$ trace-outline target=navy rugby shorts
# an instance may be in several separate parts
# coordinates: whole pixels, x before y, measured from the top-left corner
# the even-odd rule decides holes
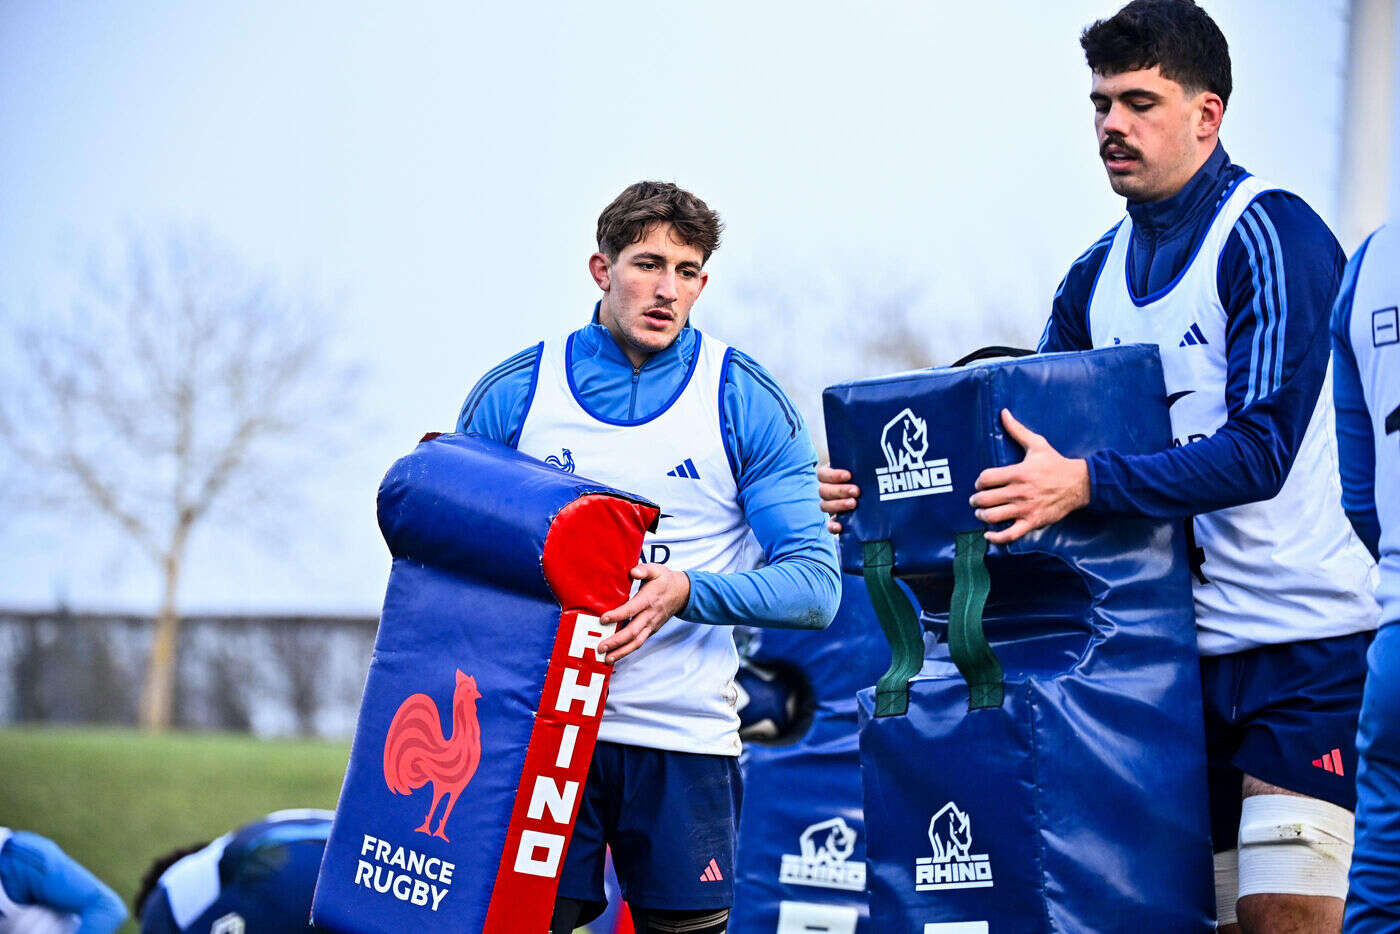
[[[1216,852],[1235,849],[1241,808],[1241,787],[1244,774],[1297,793],[1324,800],[1354,812],[1356,805],[1356,734],[1367,667],[1366,654],[1375,633],[1365,632],[1346,636],[1261,647],[1239,653],[1201,658],[1213,841]]]
[[[610,847],[623,898],[634,908],[681,910],[730,908],[733,903],[733,876],[737,823],[743,788],[736,757],[668,751],[600,741],[596,748],[561,875],[558,897],[587,903],[579,923],[595,918],[605,905],[604,872],[606,849]]]

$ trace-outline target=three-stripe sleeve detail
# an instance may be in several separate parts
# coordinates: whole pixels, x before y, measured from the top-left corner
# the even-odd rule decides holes
[[[732,356],[732,362],[738,365],[762,387],[768,390],[778,403],[790,427],[790,436],[796,436],[801,419],[794,406],[774,380],[753,360],[741,352],[735,351]]]
[[[1235,229],[1239,232],[1250,266],[1254,296],[1251,306],[1256,321],[1251,350],[1250,373],[1244,404],[1248,405],[1275,392],[1282,382],[1287,316],[1287,296],[1285,272],[1281,246],[1275,226],[1261,207],[1256,202],[1246,209]]]
[[[1052,299],[1052,313],[1047,322],[1037,345],[1037,352],[1042,352],[1047,344],[1054,321],[1053,309],[1060,301],[1071,277],[1077,269],[1088,264],[1098,250],[1104,249],[1104,254],[1098,258],[1100,269],[1122,223],[1121,219],[1077,258],[1060,282]],[[1087,303],[1092,297],[1092,286],[1086,300],[1086,305],[1081,311],[1084,317],[1085,329],[1087,333],[1088,308]],[[1096,270],[1095,281],[1099,270]]]
[[[503,379],[534,367],[536,360],[542,349],[541,344],[526,349],[509,358],[489,371],[480,379],[467,398],[459,414],[458,424],[459,430],[465,430],[470,426],[471,420],[484,397],[491,389]]]

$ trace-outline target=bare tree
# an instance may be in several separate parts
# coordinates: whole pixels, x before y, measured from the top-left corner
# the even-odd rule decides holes
[[[158,241],[131,234],[117,259],[93,259],[77,277],[71,308],[47,309],[40,320],[6,321],[13,362],[0,377],[0,443],[23,468],[30,501],[49,507],[85,507],[113,523],[160,571],[162,591],[140,702],[140,722],[150,729],[165,729],[171,722],[179,625],[179,586],[191,535],[213,515],[244,514],[273,503],[285,508],[298,492],[296,462],[335,406],[339,410],[354,380],[354,369],[334,358],[323,307],[247,270],[230,252],[199,233],[177,232]]]

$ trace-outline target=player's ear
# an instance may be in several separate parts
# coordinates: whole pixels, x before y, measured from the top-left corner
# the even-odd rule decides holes
[[[611,262],[607,256],[600,252],[596,252],[590,256],[588,263],[590,272],[595,282],[601,290],[605,292],[609,291],[611,283]]]
[[[1215,93],[1208,91],[1201,93],[1198,105],[1198,111],[1199,115],[1196,129],[1196,133],[1199,139],[1204,140],[1218,136],[1225,109],[1224,101]]]

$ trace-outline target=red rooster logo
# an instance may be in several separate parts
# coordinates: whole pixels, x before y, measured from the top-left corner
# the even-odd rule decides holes
[[[425,693],[413,694],[403,702],[394,716],[386,736],[383,765],[386,783],[393,794],[410,794],[430,782],[434,785],[432,802],[423,824],[415,830],[448,841],[444,829],[457,798],[473,776],[480,760],[480,734],[475,702],[480,696],[474,677],[457,670],[452,707],[452,734],[450,740],[443,735],[437,703]],[[444,795],[448,801],[435,831],[429,830],[433,815]]]

